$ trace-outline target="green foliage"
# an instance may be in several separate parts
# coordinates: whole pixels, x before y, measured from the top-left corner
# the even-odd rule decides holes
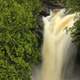
[[[0,0],[0,80],[31,80],[31,78],[32,66],[39,63],[40,61],[40,47],[39,47],[41,43],[39,42],[41,41],[40,34],[39,36],[36,32],[36,28],[38,28],[38,17],[39,13],[42,9],[41,2],[43,1],[37,0]],[[50,3],[55,4],[59,4],[60,6],[63,1],[66,8],[71,9],[72,12],[76,11],[80,11],[80,4],[79,0],[61,0],[49,0]],[[75,33],[74,37],[75,41],[77,41],[79,45],[80,43],[80,35],[79,37],[80,31],[80,26],[79,21],[74,25],[76,26],[73,32],[73,34]],[[60,1],[60,5],[59,3]]]
[[[66,6],[64,7],[68,8],[69,11],[69,8],[71,13],[74,12],[80,12],[80,1],[78,0],[65,0],[65,4]],[[75,25],[74,29],[72,31],[72,35],[74,39],[74,40],[77,44],[78,47],[80,47],[80,20],[76,22]]]
[[[80,11],[80,1],[78,0],[65,0],[65,6],[68,8],[70,8],[72,12],[79,11]]]
[[[0,0],[0,80],[31,80],[31,72],[32,66],[33,64],[37,64],[39,61],[39,54],[40,56],[38,46],[38,40],[37,36],[35,32],[35,29],[38,24],[36,23],[37,19],[37,17],[41,9],[40,5],[40,1],[38,0]]]
[[[79,49],[80,47],[80,20],[78,20],[75,24],[75,26],[72,30],[72,36],[74,41],[78,47]]]

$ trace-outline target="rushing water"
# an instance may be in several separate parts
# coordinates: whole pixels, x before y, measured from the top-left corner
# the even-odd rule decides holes
[[[73,72],[73,68],[75,67],[73,67],[76,54],[75,55],[76,51],[76,47],[75,47],[73,42],[72,44],[72,39],[69,32],[66,31],[68,30],[65,30],[71,28],[78,19],[77,20],[78,16],[76,13],[71,14],[67,14],[65,13],[65,9],[60,9],[62,10],[56,10],[52,12],[53,11],[51,11],[49,16],[45,17],[43,17],[44,27],[44,32],[43,37],[44,35],[43,41],[42,54],[42,58],[43,60],[41,68],[37,70],[36,77],[33,76],[33,80],[66,80],[66,79],[71,77]],[[70,80],[69,78],[68,80]],[[34,72],[33,73],[34,75]]]

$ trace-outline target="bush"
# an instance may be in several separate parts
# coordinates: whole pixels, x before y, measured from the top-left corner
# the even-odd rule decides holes
[[[74,1],[76,0],[66,0],[65,3],[66,6],[65,7],[69,9],[70,9],[71,14],[73,12],[80,12],[80,1],[78,0]],[[74,29],[72,30],[72,34],[74,35],[72,35],[74,39],[77,44],[78,47],[80,47],[80,35],[79,37],[80,33],[80,20],[76,22],[75,25]]]
[[[34,64],[38,64],[39,60],[40,60],[39,55],[40,57],[39,48],[38,50],[39,46],[38,42],[39,38],[38,36],[37,38],[37,35],[35,31],[35,29],[37,26],[38,25],[36,21],[37,21],[37,17],[41,9],[41,8],[40,4],[41,5],[39,0],[32,0],[34,1],[30,0],[0,0],[0,80],[31,80],[31,73],[32,65]]]

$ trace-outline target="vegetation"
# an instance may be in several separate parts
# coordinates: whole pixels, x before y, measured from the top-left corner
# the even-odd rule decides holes
[[[78,54],[77,52],[77,57],[76,61],[77,59],[77,64],[79,64],[80,66],[80,20],[78,20],[75,24],[74,30],[73,28],[72,31],[72,35],[75,42],[77,46]],[[66,8],[70,9],[70,12],[80,12],[80,1],[78,0],[66,0],[65,4]]]
[[[41,28],[40,27],[38,20],[40,12],[46,8],[43,8],[45,3],[43,2],[45,1],[48,3],[49,3],[49,5],[47,4],[47,6],[49,6],[51,5],[50,3],[52,3],[52,5],[51,7],[54,7],[54,4],[61,5],[63,6],[65,4],[66,6],[64,7],[71,9],[72,12],[76,11],[80,11],[80,4],[79,0],[64,0],[49,0],[48,2],[45,0],[4,0],[0,0],[0,80],[31,80],[31,78],[32,66],[39,63],[41,61],[40,54],[40,47],[42,39],[42,38],[39,32],[37,31]],[[80,45],[80,35],[79,37],[80,31],[80,26],[79,21],[74,25],[78,26],[75,28],[75,35],[77,35],[76,39],[74,40],[77,40],[79,47]],[[43,3],[43,7],[42,5]]]
[[[32,66],[33,64],[37,64],[39,60],[39,51],[38,46],[39,46],[38,42],[39,38],[36,33],[35,29],[37,26],[37,17],[41,9],[39,0],[32,0],[34,1],[30,0],[0,0],[0,80],[31,80],[31,72]]]
[[[76,0],[66,0],[65,4],[66,6],[65,7],[71,10],[69,11],[71,12],[80,12],[80,1],[78,0],[74,1]],[[74,28],[72,32],[73,34],[73,38],[74,36],[75,42],[76,42],[78,47],[80,47],[80,20],[78,21],[76,22],[78,23],[76,23]]]

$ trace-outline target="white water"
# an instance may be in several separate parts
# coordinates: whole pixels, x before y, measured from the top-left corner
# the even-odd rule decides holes
[[[77,16],[76,13],[72,14],[65,15],[65,9],[62,9],[56,12],[51,12],[49,16],[45,17],[43,17],[44,27],[44,35],[43,33],[44,38],[42,50],[42,58],[43,60],[42,65],[40,70],[38,70],[37,75],[35,78],[33,75],[33,80],[67,80],[64,78],[68,77],[71,77],[72,75],[74,61],[75,57],[76,49],[73,43],[72,42],[72,37],[71,39],[69,31],[68,33],[67,33],[65,28],[70,29],[68,28],[72,27],[77,20]]]

